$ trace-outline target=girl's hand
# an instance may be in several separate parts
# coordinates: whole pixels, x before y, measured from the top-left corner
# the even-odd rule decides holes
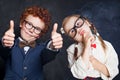
[[[94,36],[89,34],[88,32],[84,32],[84,34],[82,34],[83,44],[84,42],[85,47],[91,47],[91,43],[93,42]]]
[[[95,69],[99,71],[100,71],[100,66],[103,64],[101,62],[97,60],[94,56],[90,55],[89,58],[89,59],[92,64],[92,65],[94,68]]]
[[[106,66],[104,65],[106,64],[104,64],[99,61],[94,57],[91,55],[89,58],[90,62],[91,62],[94,69],[102,73],[108,77],[110,76],[109,72]]]

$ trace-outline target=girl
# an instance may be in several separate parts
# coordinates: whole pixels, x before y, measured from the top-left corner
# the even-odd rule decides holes
[[[74,14],[67,17],[63,20],[63,22],[62,26],[61,31],[64,32],[74,40],[75,40],[75,43],[70,46],[67,50],[68,56],[69,66],[74,77],[78,79],[89,80],[102,80],[100,79],[107,80],[111,80],[119,73],[118,66],[118,57],[116,52],[110,42],[106,41],[101,38],[94,25],[86,18],[82,16]]]

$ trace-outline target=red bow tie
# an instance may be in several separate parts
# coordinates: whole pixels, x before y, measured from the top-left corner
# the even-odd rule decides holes
[[[91,44],[91,47],[96,48],[96,44]]]

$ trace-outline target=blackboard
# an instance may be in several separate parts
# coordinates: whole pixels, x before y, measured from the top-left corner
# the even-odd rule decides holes
[[[112,43],[119,57],[120,55],[120,34],[119,36],[120,28],[120,1],[118,0],[78,0],[68,0],[70,1],[64,0],[24,0],[0,0],[0,37],[2,37],[4,33],[9,27],[9,22],[12,18],[15,22],[15,31],[16,35],[18,35],[19,19],[21,13],[24,9],[26,7],[32,5],[39,5],[39,6],[47,8],[50,12],[52,16],[52,20],[51,27],[49,31],[45,36],[40,39],[41,42],[50,38],[50,32],[54,23],[57,22],[59,26],[58,32],[60,32],[59,28],[60,29],[63,18],[67,16],[68,15],[75,13],[80,13],[86,16],[94,23],[97,28],[99,33],[100,33],[103,38],[103,39],[107,40]],[[70,39],[65,35],[63,35],[64,41],[64,46],[61,50],[61,53],[57,55],[56,59],[53,61],[44,66],[44,70],[45,78],[47,80],[74,80],[74,79],[69,69],[68,68],[67,54],[65,49],[72,43],[72,40]],[[115,80],[119,80],[120,79],[120,75],[118,75],[115,79]],[[119,68],[120,70],[120,67]]]

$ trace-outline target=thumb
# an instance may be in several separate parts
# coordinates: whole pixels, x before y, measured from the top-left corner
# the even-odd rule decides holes
[[[53,33],[57,32],[58,24],[56,22],[53,27],[52,33]]]
[[[12,20],[10,20],[10,26],[9,31],[10,29],[13,33],[14,31],[14,21]]]

